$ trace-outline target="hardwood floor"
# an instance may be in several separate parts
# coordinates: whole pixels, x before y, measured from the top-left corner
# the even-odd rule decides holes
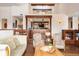
[[[31,33],[31,31],[29,31],[27,39],[27,46],[26,50],[23,55],[24,56],[34,56],[35,48],[33,46],[33,39]]]
[[[70,48],[70,49],[63,51],[65,50],[60,50],[64,55],[65,56],[79,56],[79,48],[76,48],[76,51],[73,47],[73,49]],[[24,54],[22,55],[25,56],[34,56],[35,50],[35,48],[30,44],[29,43],[31,42],[28,42],[27,48]]]
[[[68,56],[79,56],[79,47],[75,46],[69,46],[64,48],[67,49],[65,51],[65,55]]]
[[[75,47],[69,47],[71,48],[67,48],[64,52],[64,50],[60,50],[64,55],[65,56],[79,56],[79,48]],[[23,56],[34,56],[35,50],[35,48],[33,46],[31,41],[28,41],[32,39],[28,39],[27,47],[25,53],[24,52]],[[75,50],[75,48],[76,48],[76,49]]]
[[[25,56],[34,56],[35,49],[32,44],[28,41],[26,50],[24,54],[22,55]]]
[[[74,46],[72,47],[65,47],[65,51],[60,49],[60,50],[64,55],[65,56],[79,56],[79,47]]]
[[[31,42],[32,38],[28,38],[27,42],[27,46],[26,50],[23,55],[24,56],[34,56],[35,48],[34,49],[33,44],[32,40]]]

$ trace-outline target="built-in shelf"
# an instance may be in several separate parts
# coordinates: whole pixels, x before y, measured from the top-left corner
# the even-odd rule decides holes
[[[47,29],[51,30],[51,17],[53,16],[41,15],[27,15],[26,18],[26,22],[28,26],[27,25],[27,29]]]
[[[39,21],[34,21],[33,23],[32,21],[31,27],[32,25],[32,29],[48,29],[49,22],[47,21],[43,21],[39,22],[41,21],[37,22]]]

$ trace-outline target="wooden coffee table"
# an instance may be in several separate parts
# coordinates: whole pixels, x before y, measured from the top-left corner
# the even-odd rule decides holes
[[[56,50],[52,53],[45,52],[40,50],[40,47],[36,47],[35,49],[35,53],[34,56],[65,56],[56,48],[55,47]]]

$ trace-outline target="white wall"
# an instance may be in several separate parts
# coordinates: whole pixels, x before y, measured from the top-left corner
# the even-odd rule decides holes
[[[8,20],[8,29],[12,29],[13,26],[12,25],[13,21],[12,16],[20,16],[22,13],[23,17],[23,23],[23,28],[26,29],[26,25],[25,26],[24,24],[26,24],[26,23],[25,19],[26,21],[25,16],[26,15],[27,15],[29,10],[28,9],[29,5],[27,4],[23,4],[21,5],[9,6],[0,6],[0,30],[2,25],[1,24],[2,19],[1,21],[2,18],[7,18]]]
[[[68,16],[64,14],[53,14],[52,17],[52,32],[53,34],[58,33],[60,33],[62,29],[68,29]],[[60,21],[63,23],[59,24],[59,22]]]
[[[58,13],[56,14],[60,13],[58,14],[65,13],[64,6],[64,4],[62,3],[56,3],[54,8],[54,12],[55,14]]]
[[[13,30],[0,30],[0,40],[6,38],[6,39],[13,36],[14,33]]]
[[[65,5],[63,7],[65,8],[63,9],[65,13],[66,14],[70,16],[75,14],[75,13],[79,12],[79,3],[71,3],[73,4],[69,3],[62,4]]]
[[[53,44],[54,44],[56,48],[64,49],[65,45],[64,41],[62,39],[62,30],[64,29],[68,29],[68,16],[64,14],[53,14],[52,21],[52,36],[54,40],[53,39]],[[59,21],[61,21],[60,25],[59,22]]]
[[[2,8],[0,5],[0,30],[2,26],[2,18],[7,18],[8,20],[8,28],[12,28],[13,27],[9,25],[13,24],[11,22],[11,10],[10,12],[11,8],[7,6],[7,7],[2,6]]]
[[[22,14],[23,16],[23,29],[26,29],[26,24],[25,26],[26,22],[25,15],[29,14],[29,9],[28,11],[29,7],[29,4],[24,4],[19,6],[13,6],[11,7],[12,9],[11,13],[12,11],[12,16],[18,16]]]
[[[63,13],[69,16],[74,16],[72,15],[78,14],[79,16],[79,10],[78,6],[79,8],[79,3],[57,3],[55,6],[55,13]]]
[[[78,16],[73,16],[73,29],[78,29]]]

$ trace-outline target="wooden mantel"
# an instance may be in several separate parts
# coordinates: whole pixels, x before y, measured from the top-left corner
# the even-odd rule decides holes
[[[50,15],[27,15],[24,17],[29,18],[52,18],[52,16]]]

